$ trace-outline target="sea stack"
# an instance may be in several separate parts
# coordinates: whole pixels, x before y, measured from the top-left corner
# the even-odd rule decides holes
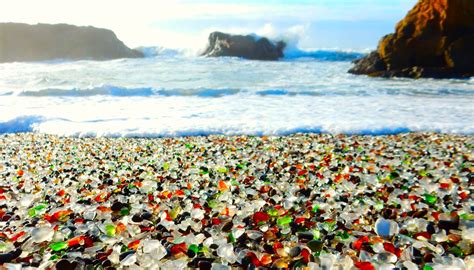
[[[267,38],[263,37],[257,37],[253,35],[233,35],[220,32],[214,32],[210,34],[208,47],[202,55],[210,57],[220,57],[224,56],[235,57],[240,57],[253,60],[278,60],[284,56],[283,51],[286,45],[283,41],[281,41],[274,43]]]
[[[0,23],[0,62],[43,61],[57,59],[78,60],[82,59],[103,60],[122,58],[135,58],[144,57],[141,52],[128,48],[123,42],[119,40],[111,30],[97,28],[89,26],[85,27],[63,24],[42,24],[32,25],[20,23]]]
[[[348,72],[356,74],[365,74],[370,76],[391,77],[403,77],[420,78],[424,77],[435,78],[464,78],[474,76],[474,0],[420,0],[415,6],[396,27],[396,32],[383,37],[378,46],[377,51],[373,52],[364,58],[355,61],[355,66]]]

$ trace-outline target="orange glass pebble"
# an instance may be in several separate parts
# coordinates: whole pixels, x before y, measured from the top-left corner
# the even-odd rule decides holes
[[[261,257],[260,261],[263,266],[268,265],[271,263],[272,263],[272,256],[268,254],[264,253]]]
[[[137,250],[140,243],[140,240],[135,240],[128,244],[128,248],[130,249]]]
[[[108,199],[109,195],[107,192],[102,192],[104,193],[101,193],[94,198],[95,201],[98,202],[104,202]]]
[[[125,231],[127,228],[123,223],[119,222],[116,226],[115,231],[116,229],[116,234],[119,234]]]
[[[67,242],[69,247],[78,246],[76,245],[81,245],[84,241],[84,236],[79,236],[71,239]]]
[[[98,206],[97,209],[98,211],[106,213],[111,212],[112,212],[111,208],[109,207],[102,206]]]
[[[11,237],[10,240],[11,242],[15,242],[16,241],[20,238],[25,235],[25,232],[23,231],[21,232],[20,232]]]
[[[224,181],[220,180],[218,183],[218,187],[219,191],[223,192],[224,191],[228,190],[228,186],[227,185]]]

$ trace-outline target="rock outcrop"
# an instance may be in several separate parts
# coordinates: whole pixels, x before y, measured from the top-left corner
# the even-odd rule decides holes
[[[394,77],[411,77],[415,78],[426,77],[438,78],[465,77],[474,76],[474,0],[420,0],[416,5],[396,27],[396,32],[383,37],[378,46],[377,50],[366,57],[356,61],[354,66],[349,72],[356,74],[366,74],[371,76]]]
[[[210,34],[208,47],[202,55],[210,57],[219,57],[223,56],[238,57],[254,60],[277,60],[284,56],[283,51],[286,45],[283,41],[275,43],[264,37],[257,37],[250,35],[232,35],[220,32],[214,32]]]
[[[128,48],[123,42],[119,40],[113,32],[109,30],[90,27],[81,27],[64,24],[42,24],[32,25],[17,23],[0,23],[0,62],[29,61],[40,61],[56,59],[66,59],[75,60],[84,59],[105,60],[121,58],[133,58],[144,57],[141,52]]]

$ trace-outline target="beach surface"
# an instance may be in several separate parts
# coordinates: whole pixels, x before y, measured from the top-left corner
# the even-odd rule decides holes
[[[370,269],[474,269],[474,137],[470,135],[415,133],[381,136],[302,134],[278,137],[233,136],[216,135],[197,137],[157,138],[78,138],[26,133],[0,135],[0,268],[38,267],[42,269],[87,269],[100,266],[104,269],[228,269],[283,268],[299,269]]]

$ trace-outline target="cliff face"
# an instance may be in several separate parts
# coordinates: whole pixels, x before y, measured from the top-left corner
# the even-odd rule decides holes
[[[144,57],[141,52],[128,48],[123,42],[119,40],[113,32],[109,30],[90,27],[80,27],[64,24],[55,24],[57,25],[43,24],[32,25],[16,23],[0,23],[0,62],[27,61],[39,61],[57,59],[68,59],[72,60],[87,59],[104,60],[122,58],[133,58]]]
[[[210,34],[208,47],[202,55],[210,57],[217,57],[224,56],[239,57],[256,60],[277,60],[283,57],[283,50],[286,46],[284,42],[279,42],[275,44],[271,42],[266,38],[258,38],[248,35],[245,36],[241,35],[234,35],[218,32],[214,32]]]
[[[470,0],[420,0],[416,5],[396,27],[396,32],[386,36],[380,41],[377,52],[369,57],[373,60],[364,59],[357,62],[355,67],[349,71],[356,74],[366,74],[375,76],[430,77],[466,77],[474,75],[474,54],[472,48],[474,48],[474,1]],[[375,61],[375,57],[379,59],[378,68],[370,64]]]

